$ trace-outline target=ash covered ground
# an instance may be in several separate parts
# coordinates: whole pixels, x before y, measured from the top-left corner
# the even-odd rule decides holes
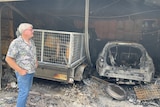
[[[27,107],[159,107],[159,99],[157,99],[146,101],[141,101],[137,100],[137,99],[132,86],[122,87],[125,89],[126,93],[126,98],[122,100],[119,100],[115,99],[108,94],[106,90],[107,84],[100,82],[93,78],[89,78],[85,80],[83,81],[85,82],[76,82],[73,84],[65,84],[57,82],[44,80],[40,79],[34,79],[34,81],[32,89],[28,98]],[[0,107],[15,107],[16,103],[17,92],[17,88],[15,88],[7,86],[8,87],[3,87],[1,91],[0,92]]]

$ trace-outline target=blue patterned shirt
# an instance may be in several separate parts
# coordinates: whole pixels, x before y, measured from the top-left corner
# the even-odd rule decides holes
[[[15,59],[16,63],[22,68],[28,71],[27,73],[34,73],[36,68],[36,48],[33,40],[30,40],[30,44],[27,44],[20,35],[19,37],[13,40],[10,45],[8,50],[7,55],[8,56],[14,59]]]

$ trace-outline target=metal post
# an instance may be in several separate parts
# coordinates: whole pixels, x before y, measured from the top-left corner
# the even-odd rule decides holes
[[[90,58],[89,45],[89,40],[88,29],[89,15],[89,0],[85,0],[85,50],[87,58],[88,61],[91,66],[92,66],[91,59]]]

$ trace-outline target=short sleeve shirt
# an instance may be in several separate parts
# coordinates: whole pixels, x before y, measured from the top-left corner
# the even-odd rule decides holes
[[[33,40],[30,40],[30,44],[27,44],[20,35],[19,37],[13,40],[10,45],[8,50],[7,55],[8,56],[14,59],[15,59],[16,63],[22,68],[27,70],[29,74],[32,73],[36,72],[35,71],[36,65],[36,48]]]

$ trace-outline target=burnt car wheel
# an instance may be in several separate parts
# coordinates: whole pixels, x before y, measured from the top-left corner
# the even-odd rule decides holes
[[[110,84],[112,83],[108,84],[107,88],[106,89],[107,93],[113,98],[117,100],[124,100],[126,97],[126,93],[124,89],[118,85],[114,84]]]

